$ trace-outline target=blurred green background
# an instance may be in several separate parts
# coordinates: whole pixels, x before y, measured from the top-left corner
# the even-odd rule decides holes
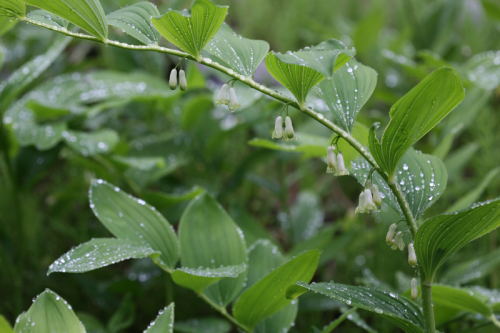
[[[31,144],[23,144],[7,111],[4,119],[11,137],[11,157],[15,166],[15,179],[8,179],[4,161],[0,170],[0,311],[12,323],[20,312],[28,308],[32,298],[48,287],[69,301],[90,332],[136,332],[144,329],[162,307],[174,300],[176,304],[176,321],[219,316],[190,291],[174,285],[168,276],[148,260],[131,260],[84,274],[45,274],[49,265],[69,249],[94,237],[106,237],[110,234],[95,218],[88,206],[88,190],[91,178],[104,178],[157,207],[173,225],[177,224],[189,198],[203,188],[216,197],[243,230],[248,246],[259,238],[270,238],[285,252],[315,246],[323,248],[321,263],[314,280],[375,286],[400,292],[407,291],[413,271],[400,251],[391,251],[384,241],[388,225],[399,219],[386,205],[380,214],[372,216],[353,216],[361,187],[353,177],[334,178],[325,173],[325,163],[321,158],[251,146],[247,142],[255,137],[269,139],[281,105],[236,84],[244,108],[233,114],[213,105],[213,96],[226,78],[214,72],[190,63],[187,67],[189,90],[183,94],[127,100],[123,98],[104,99],[86,105],[96,109],[92,116],[67,118],[68,128],[88,132],[104,128],[114,130],[120,138],[112,152],[87,156],[61,142],[48,149],[40,149]],[[375,120],[387,124],[389,107],[430,72],[443,65],[453,66],[461,73],[467,92],[464,102],[416,146],[418,150],[439,156],[446,164],[449,176],[447,190],[425,216],[446,212],[458,202],[457,208],[466,208],[471,202],[499,197],[500,127],[498,77],[500,65],[483,68],[490,77],[488,82],[478,82],[474,75],[483,71],[474,62],[474,55],[500,50],[500,2],[493,0],[371,0],[215,0],[217,4],[230,6],[227,22],[238,33],[248,38],[267,40],[274,51],[296,50],[332,38],[340,39],[347,46],[357,48],[356,59],[378,71],[378,83],[374,94],[358,117],[358,122],[369,127]],[[147,73],[151,79],[165,79],[179,59],[157,53],[128,51],[81,40],[72,40],[55,62],[20,95],[59,75],[107,71]],[[19,22],[2,36],[3,58],[2,81],[29,60],[43,53],[55,41],[56,33]],[[340,315],[341,304],[314,294],[307,294],[300,299],[299,313],[292,332],[308,332],[312,325],[321,327]],[[498,235],[496,231],[458,252],[441,270],[443,274],[454,264],[488,254],[498,248]],[[399,332],[395,326],[384,320],[364,312],[359,313],[365,324],[355,318],[342,324],[338,332]],[[440,330],[459,333],[482,323],[481,318],[438,310]],[[297,132],[330,138],[330,132],[294,109],[291,113]],[[487,275],[468,281],[465,285],[479,285],[494,289],[499,287],[498,271],[494,266]],[[180,9],[189,7],[191,1],[155,1],[161,14],[169,8]],[[147,168],[120,161],[119,157],[154,158],[153,166]],[[138,1],[126,0],[102,0],[106,13]],[[273,84],[263,66],[256,73],[256,81]],[[111,30],[110,38],[135,43],[120,31]],[[3,20],[0,31],[15,23]],[[491,326],[484,326],[480,332],[495,332]]]

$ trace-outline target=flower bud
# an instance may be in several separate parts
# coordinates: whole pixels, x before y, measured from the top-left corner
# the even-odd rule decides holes
[[[179,72],[179,82],[180,90],[182,91],[186,91],[187,89],[187,82],[185,74],[185,71],[181,69]]]
[[[177,71],[175,68],[171,71],[169,81],[169,85],[171,90],[175,90],[177,87]]]
[[[228,84],[224,84],[221,89],[220,93],[217,99],[216,100],[216,105],[227,105],[229,104],[229,100],[227,97],[229,89],[229,85]]]
[[[388,245],[392,245],[393,238],[397,229],[397,224],[394,223],[390,225],[386,238],[386,241]]]
[[[237,97],[235,91],[235,89],[231,87],[229,91],[230,93],[230,99],[228,107],[231,112],[232,112],[240,108],[241,108],[241,106],[238,102]]]
[[[278,139],[282,138],[283,134],[283,120],[281,116],[279,116],[276,118],[275,125],[275,129],[272,134],[272,139]]]
[[[285,130],[283,138],[284,141],[293,140],[297,140],[296,136],[295,135],[291,119],[288,115],[285,119]]]
[[[416,300],[418,296],[418,282],[416,278],[413,278],[411,281],[411,296],[412,300]]]
[[[365,194],[365,204],[366,202],[365,210],[368,214],[371,211],[377,210],[377,206],[374,203],[372,198],[372,194],[370,189],[366,189],[364,190]]]
[[[391,249],[393,250],[397,250],[398,246],[397,248],[397,244],[394,239],[391,241]]]
[[[335,169],[336,161],[336,155],[334,151],[334,147],[333,146],[329,146],[327,149],[327,168],[326,172],[329,173],[334,173]]]
[[[416,254],[415,252],[413,243],[410,243],[408,246],[408,263],[413,267],[417,266],[417,259]]]
[[[382,204],[382,200],[380,192],[377,185],[373,184],[372,183],[371,190],[373,194],[373,201],[379,208]]]
[[[344,159],[341,151],[339,153],[337,156],[337,162],[335,176],[338,176],[349,175],[349,171],[345,168]]]
[[[398,247],[400,251],[403,251],[405,247],[405,243],[403,238],[403,234],[401,231],[397,233],[395,237],[395,242]]]
[[[364,208],[366,204],[365,201],[365,193],[364,191],[360,193],[358,206],[355,211],[355,213],[365,213]]]

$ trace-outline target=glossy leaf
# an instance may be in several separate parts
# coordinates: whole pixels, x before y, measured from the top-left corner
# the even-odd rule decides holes
[[[123,31],[146,45],[157,44],[161,35],[159,33],[154,27],[151,21],[151,17],[160,15],[157,8],[152,2],[139,2],[132,5],[124,7],[107,15],[108,24],[122,30]]]
[[[474,56],[465,64],[464,69],[470,81],[481,88],[488,90],[496,89],[500,83],[500,51],[489,51],[483,53],[477,54]]]
[[[191,189],[181,194],[169,194],[161,192],[148,192],[144,193],[144,197],[146,201],[150,203],[159,209],[163,209],[183,202],[188,201],[193,199],[206,191],[204,189],[197,186],[195,186]]]
[[[481,314],[489,318],[492,314],[492,311],[483,301],[472,295],[466,290],[449,286],[441,285],[432,285],[432,294],[433,300],[436,304],[440,304],[445,306],[464,311]]]
[[[319,251],[313,250],[304,253],[292,259],[286,263],[280,266],[257,282],[240,296],[233,308],[233,314],[235,318],[249,328],[253,328],[259,322],[289,305],[291,301],[286,298],[286,289],[298,281],[310,281],[312,278],[316,269],[319,257]]]
[[[68,21],[59,17],[52,13],[45,10],[36,10],[29,13],[28,13],[27,17],[30,19],[46,24],[54,26],[61,29],[66,28],[68,27],[69,23]]]
[[[103,267],[132,258],[136,259],[149,257],[156,258],[161,254],[155,251],[149,246],[125,239],[107,238],[98,238],[82,244],[74,248],[62,256],[49,266],[48,275],[54,272],[81,273],[89,271]]]
[[[246,247],[241,230],[236,225],[216,200],[207,194],[202,194],[193,200],[183,213],[179,226],[179,235],[181,251],[181,261],[182,267],[195,269],[199,267],[208,268],[217,268],[221,266],[235,266],[247,263]],[[246,277],[246,271],[235,278],[226,278],[219,281],[204,290],[204,294],[215,303],[221,306],[225,306],[234,299],[242,288]]]
[[[1,16],[0,14],[0,37],[1,37],[13,28],[19,21],[7,16]],[[2,64],[3,65],[5,53],[6,49],[2,46],[0,46],[0,69]]]
[[[63,132],[62,135],[65,141],[70,147],[84,156],[90,156],[112,152],[119,140],[118,134],[114,130],[108,129],[104,129],[102,130],[90,133],[73,131],[69,130]]]
[[[89,195],[91,208],[96,216],[112,234],[119,238],[137,242],[149,246],[156,251],[162,253],[159,257],[155,259],[155,262],[167,271],[172,271],[175,267],[179,254],[179,246],[177,237],[172,227],[164,217],[151,206],[141,199],[136,199],[117,188],[101,180],[93,180],[91,186]]]
[[[24,18],[26,13],[26,9],[24,1],[20,0],[0,0],[0,16],[16,17],[20,18]]]
[[[47,289],[37,297],[27,312],[20,315],[16,321],[14,329],[15,333],[36,333],[59,332],[85,333],[85,329],[80,321],[66,301],[50,290]]]
[[[0,315],[0,332],[5,333],[14,333],[12,326],[10,324],[3,315]]]
[[[166,307],[162,310],[159,313],[155,320],[149,324],[148,328],[143,333],[173,333],[174,323],[174,310],[176,304],[172,303]]]
[[[459,76],[452,68],[441,68],[430,74],[408,93],[404,96],[391,108],[390,115],[391,119],[383,134],[381,143],[375,138],[375,131],[378,127],[378,123],[370,129],[369,150],[381,168],[388,173],[390,180],[394,177],[396,168],[408,149],[436,125],[463,100],[465,94]]]
[[[205,318],[201,318],[191,319],[184,321],[180,321],[176,322],[175,327],[175,332],[186,333],[227,333],[231,331],[231,324],[225,320],[219,318],[213,317],[214,318],[209,317]]]
[[[48,11],[76,25],[102,41],[106,41],[108,33],[108,26],[105,14],[99,0],[87,0],[83,1],[79,0],[25,0],[26,3],[30,5],[35,6]]]
[[[323,157],[330,142],[330,138],[303,133],[297,132],[296,133],[298,140],[285,142],[267,139],[255,138],[249,141],[248,144],[252,146],[264,148],[281,151],[303,153],[305,158],[318,157]]]
[[[494,200],[474,205],[471,209],[449,214],[438,215],[425,221],[419,229],[415,237],[415,248],[418,260],[427,281],[433,281],[436,270],[454,253],[473,240],[478,238],[490,232],[500,226],[500,200]]]
[[[437,201],[446,188],[447,182],[447,174],[445,166],[440,159],[434,156],[420,153],[412,149],[410,149],[401,160],[395,172],[397,181],[406,199],[415,218],[419,218],[425,211],[428,208]],[[384,202],[394,209],[403,217],[403,213],[400,208],[396,198],[387,184],[377,172],[373,172],[372,182],[377,185],[380,191]],[[354,175],[363,186],[366,182],[366,178],[371,169],[371,165],[363,159],[352,161]]]
[[[264,319],[258,323],[255,327],[253,331],[255,333],[282,332],[284,333],[288,332],[295,322],[297,316],[299,305],[297,300],[292,300],[289,305],[284,308],[276,313]]]
[[[62,140],[63,134],[66,130],[67,126],[66,123],[59,123],[39,125],[29,121],[22,123],[16,125],[18,126],[13,126],[14,132],[21,146],[28,146],[33,145],[40,150],[47,150],[53,147]]]
[[[332,283],[317,283],[309,284],[302,282],[298,282],[296,286],[291,287],[289,291],[290,296],[297,297],[307,291],[313,291],[347,304],[353,306],[379,314],[392,322],[408,333],[425,333],[423,314],[421,309],[417,304],[402,296],[392,293],[385,292],[375,289]]]
[[[318,95],[322,98],[332,113],[339,126],[348,132],[352,132],[358,113],[371,96],[377,84],[377,72],[371,68],[360,63],[352,58],[346,65],[340,68],[333,75],[331,79],[322,81],[317,88]]]
[[[224,278],[235,278],[242,273],[246,271],[246,265],[244,264],[234,266],[229,266],[214,268],[190,268],[182,267],[173,271],[172,276],[174,282],[184,287],[194,290],[195,292],[200,293],[208,286]]]
[[[459,263],[451,267],[443,276],[440,281],[447,284],[463,284],[486,277],[500,265],[500,249],[496,250],[481,256],[476,256],[471,260]]]
[[[65,36],[58,36],[45,53],[34,58],[11,74],[11,76],[0,84],[0,105],[3,111],[17,95],[18,95],[34,80],[42,73],[46,70],[65,48],[71,39]]]
[[[202,51],[209,42],[215,35],[224,21],[228,10],[228,6],[217,6],[209,0],[195,0],[189,10],[177,11],[171,10],[162,16],[156,17],[152,19],[153,24],[163,37],[184,51],[195,57],[197,60],[201,60]]]
[[[249,39],[236,35],[229,25],[224,23],[213,38],[204,49],[212,54],[211,58],[222,65],[232,69],[236,72],[247,77],[252,77],[260,63],[261,63],[269,51],[269,45],[266,41]]]

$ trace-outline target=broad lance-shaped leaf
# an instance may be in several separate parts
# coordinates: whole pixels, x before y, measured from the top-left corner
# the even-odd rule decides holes
[[[23,0],[0,0],[0,16],[6,16],[11,17],[24,18],[26,12],[26,8]]]
[[[150,323],[146,330],[144,330],[144,333],[173,333],[174,323],[174,311],[175,305],[173,302],[162,310],[160,310],[158,315],[155,320]]]
[[[171,271],[175,268],[179,255],[179,246],[177,237],[172,227],[164,217],[151,206],[141,199],[136,199],[120,190],[120,188],[111,185],[101,180],[93,180],[89,193],[90,205],[93,211],[96,216],[112,234],[121,239],[125,239],[148,245],[153,249],[161,253],[160,256],[154,259],[157,264],[167,271]]]
[[[425,281],[432,282],[438,268],[452,255],[468,243],[490,232],[500,226],[500,199],[477,204],[473,208],[458,212],[436,216],[425,221],[419,229],[415,237],[415,248],[419,264],[425,276]]]
[[[15,333],[36,333],[59,332],[84,333],[86,332],[84,327],[68,303],[58,295],[47,289],[37,297],[27,312],[23,312],[17,319],[14,329]]]
[[[342,67],[334,73],[331,79],[322,81],[316,89],[319,95],[324,101],[334,116],[339,126],[348,132],[352,132],[358,113],[371,96],[377,84],[377,72],[371,68],[363,65],[352,58],[346,65]]]
[[[181,253],[181,262],[183,269],[189,268],[196,269],[200,267],[207,268],[216,268],[228,266],[235,266],[246,264],[247,260],[246,247],[242,232],[216,200],[209,195],[204,193],[193,200],[183,213],[179,226],[179,234]],[[212,284],[204,290],[204,294],[216,304],[224,307],[235,298],[241,290],[246,277],[246,270],[234,278],[225,278]]]
[[[111,152],[119,141],[118,134],[114,130],[106,129],[90,133],[80,132],[68,130],[63,132],[62,135],[67,144],[72,148],[84,156],[91,156],[99,154]]]
[[[49,266],[48,275],[54,272],[81,273],[89,271],[103,267],[132,258],[136,259],[149,257],[154,258],[158,257],[160,253],[153,250],[150,246],[125,239],[107,238],[98,238],[82,244],[71,250],[62,256]]]
[[[489,318],[493,313],[491,308],[480,299],[476,297],[472,293],[465,289],[442,285],[432,285],[432,297],[434,303],[469,312],[481,314]]]
[[[262,320],[276,313],[290,304],[291,300],[287,299],[286,294],[287,288],[299,281],[310,281],[312,278],[316,269],[319,258],[319,251],[315,250],[311,250],[300,255],[283,264],[265,276],[251,287],[241,294],[233,308],[233,315],[239,322],[251,329],[252,329]]]
[[[462,101],[465,95],[459,76],[452,68],[441,68],[430,74],[414,88],[404,96],[391,108],[390,115],[391,119],[383,134],[381,144],[375,136],[375,130],[379,127],[378,123],[374,124],[370,131],[369,147],[370,151],[380,167],[388,174],[390,181],[394,177],[396,168],[408,149],[435,126]]]
[[[21,123],[15,123],[13,126],[14,133],[19,142],[23,146],[27,146],[34,145],[39,150],[47,150],[57,145],[63,137],[63,133],[66,131],[67,127],[66,123],[52,123],[39,125],[31,121],[26,121]]]
[[[456,285],[457,284],[463,284],[486,277],[500,265],[500,249],[498,249],[481,256],[474,255],[474,259],[456,264],[446,271],[446,272],[439,281],[443,283]]]
[[[209,0],[195,0],[189,10],[177,11],[171,10],[162,16],[159,16],[152,19],[153,24],[163,37],[181,49],[194,57],[200,62],[202,58],[202,52],[205,47],[218,31],[225,19],[228,10],[228,6],[217,6]]]
[[[108,31],[108,26],[105,14],[99,0],[28,0],[24,0],[27,4],[41,8],[55,14],[60,17],[72,23],[86,31],[95,37],[103,41],[107,41]]]
[[[236,72],[247,77],[252,77],[260,63],[261,63],[269,51],[269,45],[266,41],[249,39],[236,35],[232,29],[228,25],[224,23],[213,38],[204,49],[210,53],[209,57],[222,65],[232,69]]]
[[[472,83],[486,90],[492,90],[497,88],[500,84],[500,51],[490,51],[474,55],[465,65],[464,68],[468,78]]]
[[[402,296],[392,293],[381,291],[376,289],[332,283],[316,283],[308,284],[304,282],[299,282],[294,286],[292,286],[288,289],[287,296],[291,298],[295,298],[308,291],[319,293],[351,306],[377,313],[395,324],[408,333],[425,333],[423,314],[421,309],[417,304]]]
[[[192,268],[182,267],[173,271],[172,276],[174,282],[182,286],[193,290],[200,293],[208,286],[224,278],[235,278],[246,270],[246,264],[241,264],[241,265],[221,267],[217,268]]]
[[[290,91],[295,97],[302,108],[304,108],[307,95],[313,87],[326,78],[331,78],[334,72],[347,63],[355,53],[354,49],[349,50],[336,40],[332,39],[304,50],[293,52],[289,51],[285,54],[272,52],[267,55],[265,63],[268,70],[273,77]]]
[[[154,27],[151,21],[151,17],[160,15],[157,8],[153,3],[143,1],[120,9],[107,15],[108,24],[122,30],[123,31],[146,45],[157,44],[161,35],[159,33]]]
[[[67,20],[63,19],[52,13],[42,9],[38,10],[32,11],[26,15],[28,18],[48,25],[51,25],[57,28],[64,29],[68,27],[69,23]]]
[[[446,188],[447,182],[447,174],[446,169],[443,163],[439,158],[410,149],[401,160],[396,170],[396,180],[408,203],[414,217],[419,218],[433,203],[437,201]],[[387,184],[377,172],[373,172],[372,177],[373,183],[377,185],[381,193],[383,201],[404,217],[403,213],[398,203],[396,198]],[[365,159],[359,159],[352,162],[353,172],[360,184],[364,185],[367,177],[372,167]]]

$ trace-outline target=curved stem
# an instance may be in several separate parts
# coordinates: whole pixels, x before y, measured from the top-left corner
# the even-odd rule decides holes
[[[197,295],[201,298],[216,310],[219,312],[226,318],[234,324],[243,330],[248,333],[252,333],[253,330],[240,323],[239,321],[229,314],[227,312],[225,308],[217,305],[214,303],[202,293],[201,293]]]

